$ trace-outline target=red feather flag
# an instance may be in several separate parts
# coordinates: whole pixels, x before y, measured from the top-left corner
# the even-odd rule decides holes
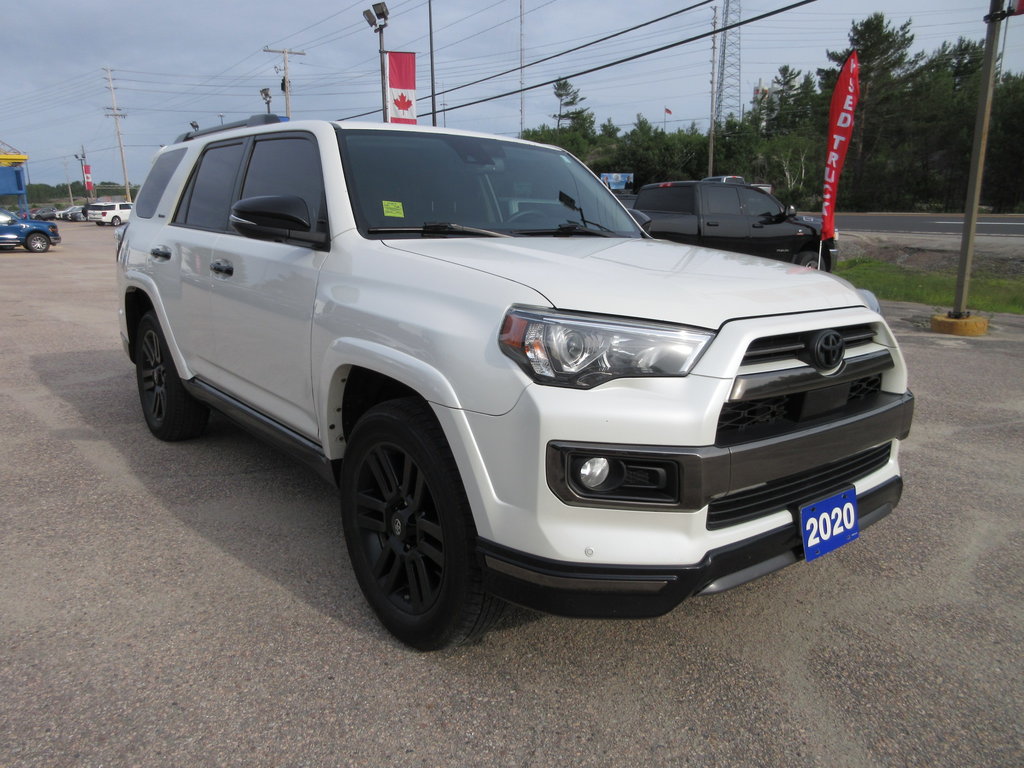
[[[829,123],[827,157],[824,178],[821,240],[826,240],[834,237],[835,231],[834,222],[835,206],[839,181],[852,135],[855,109],[859,98],[859,63],[857,52],[853,51],[847,58],[843,65],[831,99]]]

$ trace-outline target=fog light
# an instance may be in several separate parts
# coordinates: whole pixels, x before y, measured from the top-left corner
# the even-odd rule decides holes
[[[582,485],[591,490],[597,489],[607,480],[610,470],[610,465],[608,459],[601,457],[589,458],[579,468],[579,479]]]

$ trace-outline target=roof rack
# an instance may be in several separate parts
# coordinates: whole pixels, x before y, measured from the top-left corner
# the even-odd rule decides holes
[[[274,114],[265,114],[261,113],[252,115],[248,119],[201,129],[197,129],[181,134],[174,142],[178,143],[191,140],[198,137],[236,128],[251,127],[276,123],[283,122],[279,116]]]

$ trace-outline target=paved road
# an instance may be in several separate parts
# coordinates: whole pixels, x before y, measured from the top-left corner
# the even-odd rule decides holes
[[[583,621],[519,614],[474,646],[432,656],[410,652],[383,633],[361,600],[342,545],[334,494],[315,475],[218,418],[202,440],[167,446],[149,437],[136,404],[132,369],[121,351],[114,316],[112,232],[69,223],[63,246],[48,254],[0,253],[0,724],[0,766],[444,766],[928,766],[1018,766],[1024,764],[1024,580],[1022,572],[1024,489],[1024,318],[996,316],[989,337],[971,340],[932,335],[922,306],[886,306],[909,359],[919,408],[913,434],[902,451],[908,488],[901,508],[854,543],[814,563],[798,565],[732,592],[692,601],[661,619],[640,622]]]
[[[836,213],[836,225],[840,232],[858,232],[863,231],[892,233],[941,234],[961,236],[963,229],[963,214],[883,214],[861,213]],[[992,235],[1017,238],[1024,238],[1024,215],[1001,215],[999,216],[979,216],[975,230],[977,235]]]

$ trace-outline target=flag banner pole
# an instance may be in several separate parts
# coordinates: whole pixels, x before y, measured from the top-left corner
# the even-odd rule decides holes
[[[823,192],[821,241],[835,238],[834,218],[839,182],[846,156],[852,136],[855,111],[860,94],[858,53],[854,50],[849,55],[843,64],[831,98],[829,118],[827,150]],[[821,262],[822,251],[819,245],[819,267]]]

